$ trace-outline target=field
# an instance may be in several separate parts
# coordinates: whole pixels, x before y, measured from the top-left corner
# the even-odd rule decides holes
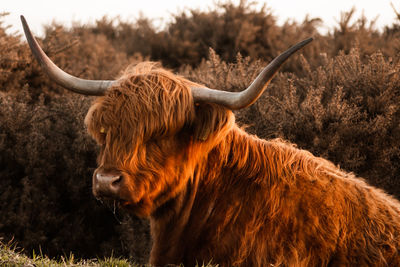
[[[73,75],[88,79],[116,79],[128,65],[145,60],[155,61],[194,81],[222,90],[239,91],[246,88],[268,61],[291,45],[310,36],[316,37],[314,42],[288,61],[261,98],[250,108],[235,112],[237,121],[250,132],[264,138],[283,138],[314,154],[328,159],[347,171],[351,172],[400,199],[400,16],[383,30],[376,30],[372,21],[353,17],[354,9],[342,14],[337,26],[324,36],[316,31],[320,20],[310,18],[299,24],[293,23],[277,26],[276,19],[264,9],[259,10],[244,1],[238,6],[229,3],[216,5],[214,9],[204,12],[193,10],[187,14],[176,14],[173,21],[163,29],[155,29],[150,19],[142,18],[132,24],[107,17],[92,25],[77,25],[70,29],[57,25],[47,25],[45,37],[40,41],[44,49],[56,64]],[[6,244],[11,239],[30,259],[2,244],[0,262],[17,267],[21,260],[24,264],[47,265],[48,257],[59,259],[51,264],[65,266],[64,262],[83,266],[85,259],[117,257],[115,260],[88,260],[87,266],[129,266],[129,262],[146,263],[151,243],[148,222],[130,215],[115,207],[114,203],[102,203],[95,200],[91,193],[91,175],[96,166],[97,147],[86,133],[83,122],[84,117],[94,98],[75,95],[52,83],[34,60],[27,45],[19,35],[5,33],[7,25],[0,25],[0,236]],[[40,258],[34,251],[42,251]]]

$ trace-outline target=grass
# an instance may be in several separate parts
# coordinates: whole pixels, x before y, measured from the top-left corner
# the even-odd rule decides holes
[[[59,260],[50,259],[40,253],[40,255],[33,253],[32,259],[22,253],[19,252],[16,246],[10,245],[6,245],[0,242],[0,266],[9,267],[18,267],[22,266],[27,267],[53,266],[56,267],[76,267],[80,266],[101,267],[139,267],[139,265],[124,259],[118,258],[93,259],[89,260],[75,259],[73,253],[68,257],[63,257]]]
[[[113,258],[113,257],[101,259],[93,259],[89,260],[75,259],[73,253],[68,257],[63,257],[59,260],[50,259],[45,255],[33,253],[32,259],[17,250],[20,250],[14,245],[7,245],[0,242],[0,266],[5,267],[43,267],[47,266],[56,267],[138,267],[142,266],[124,259],[120,258]],[[196,267],[216,267],[219,265],[214,265],[210,264],[204,265],[196,265]],[[149,265],[145,265],[149,267]]]

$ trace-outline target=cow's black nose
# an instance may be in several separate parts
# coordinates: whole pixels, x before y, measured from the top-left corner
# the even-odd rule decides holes
[[[121,183],[123,178],[122,175],[98,171],[94,174],[93,185],[93,192],[95,196],[105,196],[114,197],[118,196],[119,190],[120,192]]]

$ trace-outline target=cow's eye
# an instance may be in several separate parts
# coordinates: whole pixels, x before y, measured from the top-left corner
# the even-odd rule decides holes
[[[98,140],[97,140],[99,144],[104,144],[106,139],[106,135],[107,133],[104,127],[101,127],[99,131]]]

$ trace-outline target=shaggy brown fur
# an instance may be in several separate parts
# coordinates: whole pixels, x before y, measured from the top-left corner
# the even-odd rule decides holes
[[[122,186],[118,197],[123,206],[140,216],[150,216],[153,241],[150,263],[157,266],[182,263],[186,266],[193,266],[198,262],[211,262],[226,266],[400,266],[400,203],[380,190],[370,186],[350,173],[345,173],[328,161],[313,155],[281,140],[262,140],[243,131],[236,124],[232,112],[220,106],[209,104],[194,105],[189,87],[192,83],[150,63],[143,63],[128,71],[104,97],[99,98],[89,111],[86,120],[89,132],[101,146],[98,170],[123,174]]]

